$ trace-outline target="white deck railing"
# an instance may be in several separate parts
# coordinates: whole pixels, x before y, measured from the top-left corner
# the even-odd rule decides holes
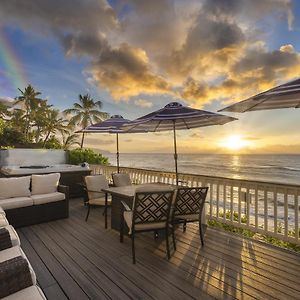
[[[299,233],[299,207],[300,185],[293,185],[254,181],[233,179],[218,177],[189,174],[179,174],[179,180],[184,183],[190,186],[208,186],[209,188],[207,199],[209,203],[206,209],[206,215],[208,219],[214,220],[259,233],[275,237],[285,241],[300,244]],[[132,181],[137,184],[156,182],[175,184],[175,173],[143,169],[129,168],[122,167],[119,171],[129,173]],[[112,166],[90,165],[94,174],[104,174],[109,179],[111,179],[111,174],[116,171],[116,167]]]

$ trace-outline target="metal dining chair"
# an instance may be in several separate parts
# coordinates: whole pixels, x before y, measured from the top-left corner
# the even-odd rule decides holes
[[[176,194],[174,205],[172,213],[172,233],[174,236],[174,229],[176,224],[183,224],[183,230],[186,231],[186,224],[192,222],[199,222],[199,233],[201,241],[202,247],[204,244],[203,232],[202,223],[202,214],[208,190],[208,187],[178,187]]]
[[[85,176],[84,180],[85,182],[85,186],[86,196],[85,203],[88,207],[88,209],[85,221],[87,221],[90,213],[90,207],[93,206],[100,206],[104,207],[105,224],[105,228],[107,228],[107,209],[110,204],[111,206],[111,199],[109,199],[107,193],[102,192],[102,189],[107,189],[109,186],[108,182],[105,176],[103,175],[92,175],[88,176]]]
[[[153,187],[141,187],[136,189],[132,209],[124,202],[122,200],[123,211],[121,215],[120,238],[120,242],[123,243],[124,229],[126,223],[132,243],[132,254],[133,264],[136,264],[135,253],[135,235],[141,232],[165,230],[167,255],[168,259],[170,258],[169,239],[169,234],[171,231],[169,227],[170,213],[173,197],[174,189],[167,187],[156,189]],[[173,241],[175,243],[174,238]]]

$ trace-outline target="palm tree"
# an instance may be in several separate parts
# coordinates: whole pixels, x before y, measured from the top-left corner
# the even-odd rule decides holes
[[[24,105],[25,111],[24,119],[25,121],[25,126],[23,129],[24,135],[27,140],[29,136],[29,132],[31,124],[35,119],[35,117],[36,111],[41,104],[42,101],[46,101],[39,98],[38,97],[41,93],[36,91],[30,84],[22,91],[20,88],[19,91],[21,92],[21,96],[17,97],[16,98],[16,104],[22,103]]]
[[[89,94],[83,95],[79,94],[79,103],[74,103],[73,108],[67,109],[63,112],[66,114],[73,114],[73,116],[70,120],[70,124],[78,125],[84,128],[94,123],[102,121],[108,117],[107,113],[100,111],[102,107],[102,102],[93,100]],[[83,147],[84,139],[84,134],[83,132],[81,142],[81,148]]]
[[[45,147],[46,143],[52,133],[53,134],[60,132],[61,134],[65,134],[68,133],[67,122],[68,121],[59,116],[59,110],[52,109],[48,109],[47,114],[46,123],[44,127],[45,139],[44,137],[43,147]]]
[[[10,115],[10,113],[6,105],[0,102],[0,119],[6,120],[6,117]]]
[[[80,143],[78,141],[78,135],[76,134],[70,134],[66,135],[63,135],[63,148],[64,150],[68,150],[71,146],[76,145],[80,146]]]

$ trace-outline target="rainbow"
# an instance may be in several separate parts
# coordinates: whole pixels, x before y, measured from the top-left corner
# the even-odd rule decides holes
[[[17,55],[13,47],[6,34],[0,28],[0,96],[7,96],[7,94],[12,94],[13,98],[19,94],[18,88],[23,89],[28,83],[22,63],[20,59]]]

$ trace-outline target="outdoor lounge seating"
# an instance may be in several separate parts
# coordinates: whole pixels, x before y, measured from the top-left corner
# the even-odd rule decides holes
[[[186,224],[190,222],[199,222],[199,231],[202,247],[204,244],[202,225],[202,214],[206,197],[208,191],[208,187],[191,188],[189,187],[179,187],[177,190],[174,207],[172,214],[172,224],[173,222],[172,230],[174,234],[175,224],[183,223],[184,232],[186,229]]]
[[[113,185],[116,187],[127,186],[132,184],[129,174],[125,173],[114,173],[113,175],[112,173]]]
[[[68,217],[68,204],[69,198],[68,191],[68,187],[58,185],[59,183],[60,173],[52,173],[54,174],[28,176],[9,178],[0,178],[0,204],[1,208],[0,215],[6,214],[9,223],[15,227],[19,227],[43,222]],[[1,223],[1,216],[0,218],[0,225]],[[8,224],[3,224],[4,226]]]
[[[106,193],[102,192],[102,189],[108,188],[109,186],[105,176],[103,175],[90,175],[92,176],[88,176],[84,177],[85,183],[86,196],[85,203],[88,207],[88,209],[85,221],[87,221],[89,216],[91,206],[100,206],[104,207],[105,224],[105,228],[107,228],[107,208],[111,203],[111,199],[108,199],[108,197]]]
[[[8,226],[0,228],[0,299],[28,299],[32,300],[39,299],[46,299],[42,291],[37,286],[36,275],[31,265],[23,251],[20,247],[20,239],[12,226],[8,224]],[[18,242],[18,245],[13,245],[16,243],[11,238],[13,231],[14,237]]]
[[[132,243],[132,257],[134,265],[136,261],[135,256],[135,246],[134,242],[136,233],[150,231],[165,230],[167,254],[168,259],[170,258],[169,239],[169,223],[170,211],[173,199],[174,189],[166,187],[164,189],[154,190],[156,189],[150,186],[146,187],[141,187],[136,189],[132,209],[130,209],[126,203],[122,201],[124,212],[121,216],[120,242],[123,242],[125,222],[128,228]],[[174,234],[173,235],[173,243],[175,243]]]

